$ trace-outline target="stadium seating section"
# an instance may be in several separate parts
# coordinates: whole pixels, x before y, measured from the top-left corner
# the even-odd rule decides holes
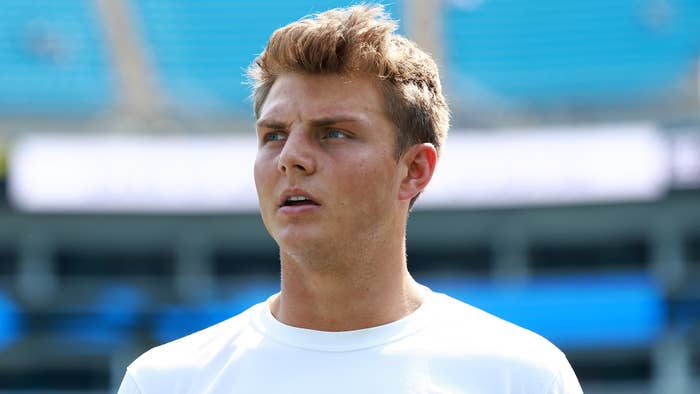
[[[0,20],[0,114],[21,115],[49,114],[53,115],[90,114],[103,110],[113,102],[115,93],[114,78],[108,58],[99,18],[94,3],[89,1],[49,0],[9,0],[3,2]]]
[[[568,1],[547,0],[532,2],[513,0],[482,1],[478,0],[447,1],[444,13],[446,65],[451,91],[455,94],[473,94],[472,99],[489,99],[496,103],[518,105],[553,106],[571,104],[591,106],[619,102],[645,102],[656,100],[679,89],[692,74],[700,45],[700,2],[689,0],[640,2],[635,0],[606,1],[602,0]]]
[[[509,0],[488,1],[470,0],[443,1],[444,61],[447,92],[458,102],[469,100],[492,105],[517,105],[547,107],[608,105],[618,103],[652,103],[677,94],[692,76],[700,46],[700,5],[692,0],[638,2],[634,0],[617,1],[613,4],[602,0],[567,2],[548,0],[532,3]],[[249,2],[204,0],[153,0],[130,2],[132,13],[159,88],[163,90],[171,110],[207,114],[220,113],[249,114],[249,87],[244,81],[246,68],[261,50],[270,32],[297,17],[346,3],[338,0]],[[0,19],[0,114],[73,113],[92,113],[114,105],[117,88],[95,4],[88,1],[10,0],[4,6],[4,17]],[[387,2],[387,9],[399,19],[402,15],[402,2]]]
[[[135,14],[159,77],[159,84],[166,92],[173,106],[180,110],[190,111],[219,112],[237,111],[246,114],[250,112],[250,88],[245,82],[245,73],[255,56],[261,52],[271,32],[299,17],[346,4],[347,2],[336,0],[300,1],[251,1],[184,0],[180,1],[160,0],[134,1]],[[393,2],[386,8],[397,16],[398,2]]]

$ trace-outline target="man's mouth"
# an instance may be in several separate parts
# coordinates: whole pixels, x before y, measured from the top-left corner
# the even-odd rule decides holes
[[[319,205],[316,203],[312,200],[304,196],[290,196],[283,202],[282,206],[292,206],[315,205]]]

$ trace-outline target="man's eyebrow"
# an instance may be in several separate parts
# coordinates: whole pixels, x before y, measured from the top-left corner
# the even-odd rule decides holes
[[[261,119],[256,122],[256,126],[257,128],[278,129],[284,129],[288,126],[284,123],[279,121]]]
[[[349,122],[361,122],[364,118],[346,115],[341,115],[337,116],[331,116],[310,120],[309,123],[312,127],[322,127],[331,126],[335,124]],[[286,123],[274,120],[261,119],[256,122],[256,128],[279,129],[284,129],[288,127]]]
[[[348,116],[342,115],[344,116],[338,116],[326,117],[312,120],[308,123],[315,127],[319,127],[330,126],[338,123],[351,122],[359,122],[363,119],[352,116]]]

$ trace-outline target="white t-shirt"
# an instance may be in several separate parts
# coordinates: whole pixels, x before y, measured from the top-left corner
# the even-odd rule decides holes
[[[129,366],[118,394],[234,393],[239,394],[286,393],[321,394],[396,393],[581,394],[582,390],[574,373],[563,353],[542,337],[443,294],[429,292],[423,304],[409,316],[386,325],[360,330],[340,332],[326,332],[293,327],[283,324],[273,317],[266,302],[255,305],[237,316],[198,332],[146,352]]]

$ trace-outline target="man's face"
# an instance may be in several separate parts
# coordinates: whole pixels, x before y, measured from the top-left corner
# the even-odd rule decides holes
[[[397,196],[402,175],[406,170],[394,157],[396,130],[384,111],[383,98],[373,79],[362,76],[316,75],[289,73],[280,76],[273,85],[261,109],[257,127],[259,146],[254,173],[262,217],[266,227],[281,249],[293,254],[323,249],[362,245],[363,241],[377,238],[392,231],[405,220],[406,208]]]

